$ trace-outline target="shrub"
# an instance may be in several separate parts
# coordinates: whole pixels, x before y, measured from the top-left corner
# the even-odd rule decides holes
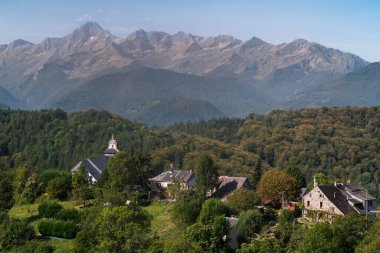
[[[65,200],[67,197],[69,193],[71,186],[70,184],[67,184],[66,179],[63,177],[57,177],[59,178],[55,178],[49,181],[46,190],[46,192],[50,198],[55,199]]]
[[[221,215],[225,216],[229,214],[229,209],[223,202],[218,199],[208,199],[202,204],[202,208],[199,217],[199,222],[203,223],[204,224],[211,224],[214,220],[214,218]]]
[[[38,209],[39,215],[44,218],[51,218],[55,216],[63,207],[59,204],[56,202],[51,202],[45,201],[40,204],[39,203]]]
[[[236,213],[238,213],[252,209],[254,209],[256,205],[260,204],[260,199],[258,198],[253,190],[249,190],[244,188],[242,188],[235,190],[227,199],[227,203],[230,208]]]
[[[76,223],[79,223],[81,220],[81,216],[79,212],[77,210],[73,209],[61,209],[55,214],[54,218],[58,219],[59,220],[68,221],[72,221]]]
[[[15,219],[11,219],[5,218],[0,226],[0,252],[8,252],[11,248],[23,245],[29,240],[34,239],[34,232],[33,228],[29,225],[27,221],[23,220]]]
[[[51,219],[45,219],[40,222],[38,226],[38,229],[41,234],[45,236],[54,236],[62,238],[71,239],[75,238],[77,232],[77,228],[75,223],[71,221],[63,221]]]
[[[20,247],[16,247],[12,252],[19,253],[17,252],[28,253],[53,253],[55,249],[53,246],[48,243],[43,241],[33,240],[31,241],[30,241],[25,245]]]
[[[249,211],[242,212],[240,216],[239,215],[239,220],[237,224],[237,227],[241,235],[247,239],[252,237],[261,230],[263,224],[264,218],[263,220],[263,215],[257,210],[247,210]]]

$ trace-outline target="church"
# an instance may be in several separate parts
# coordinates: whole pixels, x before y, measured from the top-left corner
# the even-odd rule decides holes
[[[90,178],[93,183],[94,183],[99,180],[101,174],[105,169],[108,163],[110,158],[116,154],[119,151],[117,145],[117,141],[115,140],[113,134],[110,140],[109,140],[107,149],[105,150],[103,155],[101,156],[97,156],[88,158],[77,163],[71,170],[72,174],[73,173],[79,169],[82,164],[84,164]]]

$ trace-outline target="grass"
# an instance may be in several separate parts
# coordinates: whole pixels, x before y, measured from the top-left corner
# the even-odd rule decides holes
[[[30,225],[32,226],[37,236],[39,234],[38,225],[41,220],[40,219],[36,219],[38,214],[38,207],[39,203],[34,203],[36,204],[17,205],[12,208],[9,212],[9,216],[12,218],[26,219],[30,219],[31,221]],[[51,245],[55,248],[54,253],[69,253],[74,252],[74,244],[75,240],[48,239],[44,239]],[[59,201],[58,203],[65,208],[75,208],[77,201]]]
[[[26,219],[38,215],[38,207],[39,203],[34,203],[36,204],[17,205],[12,208],[9,212],[9,216],[12,218]],[[65,208],[73,208],[77,205],[75,201],[59,201],[58,203],[64,207]]]
[[[46,239],[47,242],[55,248],[54,253],[69,253],[74,252],[74,244],[75,240],[74,239],[70,240],[51,239],[50,239]]]
[[[157,235],[161,237],[165,237],[169,235],[172,230],[175,226],[171,219],[171,214],[170,212],[173,205],[174,204],[168,203],[153,202],[152,204],[146,207],[143,207],[143,209],[153,216],[152,227],[152,231],[156,233]]]

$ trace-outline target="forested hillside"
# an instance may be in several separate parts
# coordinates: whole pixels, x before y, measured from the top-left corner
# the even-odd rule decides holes
[[[323,172],[332,181],[349,180],[360,183],[370,190],[371,195],[378,196],[380,180],[380,157],[379,153],[380,141],[379,129],[380,125],[380,107],[371,108],[328,108],[287,111],[277,111],[264,115],[253,114],[245,119],[222,119],[185,124],[179,124],[166,128],[149,128],[103,111],[92,111],[68,114],[60,110],[48,110],[31,112],[23,111],[0,111],[0,145],[1,167],[25,165],[37,169],[57,168],[68,169],[78,161],[89,156],[102,154],[107,142],[113,132],[122,150],[133,153],[140,152],[149,153],[152,157],[152,166],[156,172],[164,170],[171,162],[181,168],[192,169],[196,156],[205,151],[209,153],[219,165],[223,174],[247,176],[253,181],[256,168],[264,168],[274,167],[280,169],[290,166],[299,167],[310,182],[314,173]]]
[[[256,155],[243,150],[239,146],[235,146],[216,140],[211,140],[198,136],[161,129],[153,129],[137,123],[127,120],[104,111],[97,111],[93,110],[81,113],[75,113],[69,114],[61,110],[25,111],[5,111],[0,111],[0,154],[1,162],[0,167],[16,167],[24,165],[34,169],[45,170],[50,168],[69,169],[79,161],[90,156],[102,154],[112,133],[120,145],[120,150],[125,150],[130,153],[149,153],[152,157],[152,166],[156,173],[161,171],[172,163],[179,167],[191,169],[198,154],[204,151],[209,152],[218,162],[224,173],[249,176],[256,166],[261,166]]]
[[[369,189],[372,194],[378,196],[380,177],[380,157],[379,153],[380,141],[379,131],[380,123],[380,114],[379,107],[367,108],[328,108],[285,111],[275,111],[266,115],[260,115],[252,114],[244,120],[217,120],[188,124],[179,124],[172,127],[172,131],[182,131],[228,142],[256,155],[272,167],[282,169],[288,166],[297,166],[304,172],[309,181],[316,172],[324,172],[333,181],[350,180],[359,182]]]

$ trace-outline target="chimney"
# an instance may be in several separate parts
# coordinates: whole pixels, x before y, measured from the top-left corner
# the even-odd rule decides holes
[[[173,169],[173,164],[170,164],[170,169],[168,170],[172,171]]]
[[[334,200],[336,197],[336,192],[334,192]]]
[[[316,177],[314,175],[313,179],[314,183],[314,187],[316,187],[318,184],[316,180]]]
[[[334,185],[336,188],[337,184],[336,179],[334,182]],[[335,191],[334,193],[334,199],[335,197]]]

